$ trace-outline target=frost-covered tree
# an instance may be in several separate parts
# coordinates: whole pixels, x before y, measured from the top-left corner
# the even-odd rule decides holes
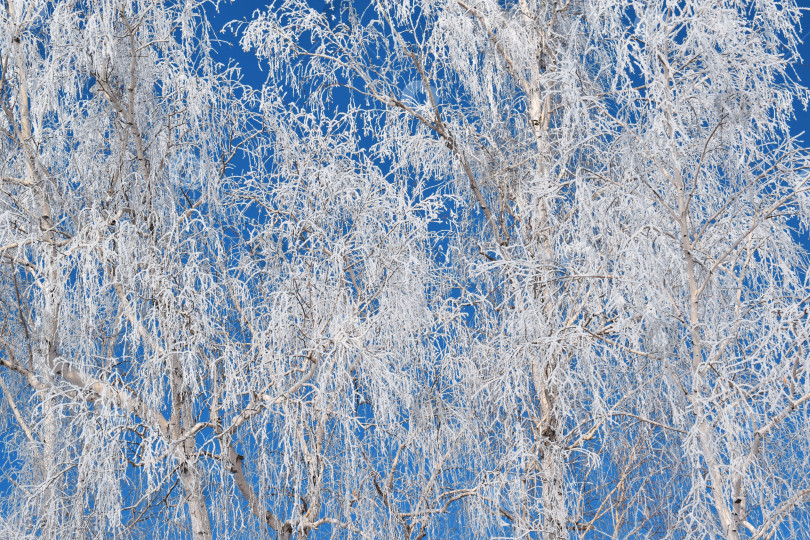
[[[219,315],[228,239],[221,234],[221,186],[234,151],[258,129],[242,103],[252,94],[210,58],[210,31],[200,11],[190,4],[167,5],[159,2],[57,2],[8,0],[3,6],[0,40],[2,55],[2,198],[0,214],[3,398],[5,475],[2,532],[6,538],[141,535],[146,527],[169,531],[185,521],[195,537],[211,539],[211,503],[203,455],[228,452],[229,447],[207,448],[199,432],[215,421],[214,399],[227,324]]]
[[[312,3],[280,0],[232,27],[245,48],[256,53],[267,77],[263,88],[252,88],[222,56],[208,18],[217,5],[181,0],[6,0],[0,16],[0,314],[0,374],[3,475],[1,537],[315,538],[796,538],[810,535],[810,287],[805,236],[810,225],[808,152],[788,129],[794,107],[809,97],[795,75],[799,10],[793,0],[433,0]]]

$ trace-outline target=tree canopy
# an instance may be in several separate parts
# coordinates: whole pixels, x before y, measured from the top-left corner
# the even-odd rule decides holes
[[[0,10],[0,458],[0,538],[26,538],[405,538],[810,538],[810,324],[808,150],[789,130],[795,107],[809,100],[797,75],[800,11],[794,0],[332,0],[278,0],[220,31],[211,18],[230,6],[195,0],[6,0]],[[223,39],[236,39],[262,70],[263,84],[223,53]]]

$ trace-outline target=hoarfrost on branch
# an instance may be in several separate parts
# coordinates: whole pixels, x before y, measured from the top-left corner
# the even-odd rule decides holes
[[[221,64],[219,38],[208,17],[221,5],[179,0],[6,0],[0,14],[0,375],[3,472],[0,538],[298,538],[796,538],[810,535],[810,384],[808,352],[808,151],[789,131],[794,109],[809,97],[795,73],[800,12],[794,0],[516,0],[337,1],[324,12],[301,0],[280,0],[231,28],[268,74],[263,87],[251,85],[234,62]]]

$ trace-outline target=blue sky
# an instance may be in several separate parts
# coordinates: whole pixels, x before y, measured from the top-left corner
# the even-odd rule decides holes
[[[801,33],[802,39],[804,42],[801,47],[801,54],[803,58],[803,63],[795,68],[802,81],[806,86],[810,86],[810,0],[799,0],[798,5],[807,10],[804,14]],[[806,111],[797,103],[796,118],[793,124],[793,129],[795,135],[803,131],[810,132],[810,107]],[[805,142],[810,141],[810,133],[802,137]]]

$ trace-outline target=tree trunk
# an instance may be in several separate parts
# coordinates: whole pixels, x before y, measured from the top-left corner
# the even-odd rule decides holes
[[[213,535],[206,502],[198,469],[194,464],[187,463],[181,466],[180,473],[181,483],[187,499],[188,511],[192,529],[192,535],[195,540],[213,540]]]
[[[563,459],[561,447],[555,441],[547,441],[544,450],[541,466],[543,518],[543,540],[562,540],[566,538],[566,529],[567,515],[564,492],[564,477],[561,465]]]

